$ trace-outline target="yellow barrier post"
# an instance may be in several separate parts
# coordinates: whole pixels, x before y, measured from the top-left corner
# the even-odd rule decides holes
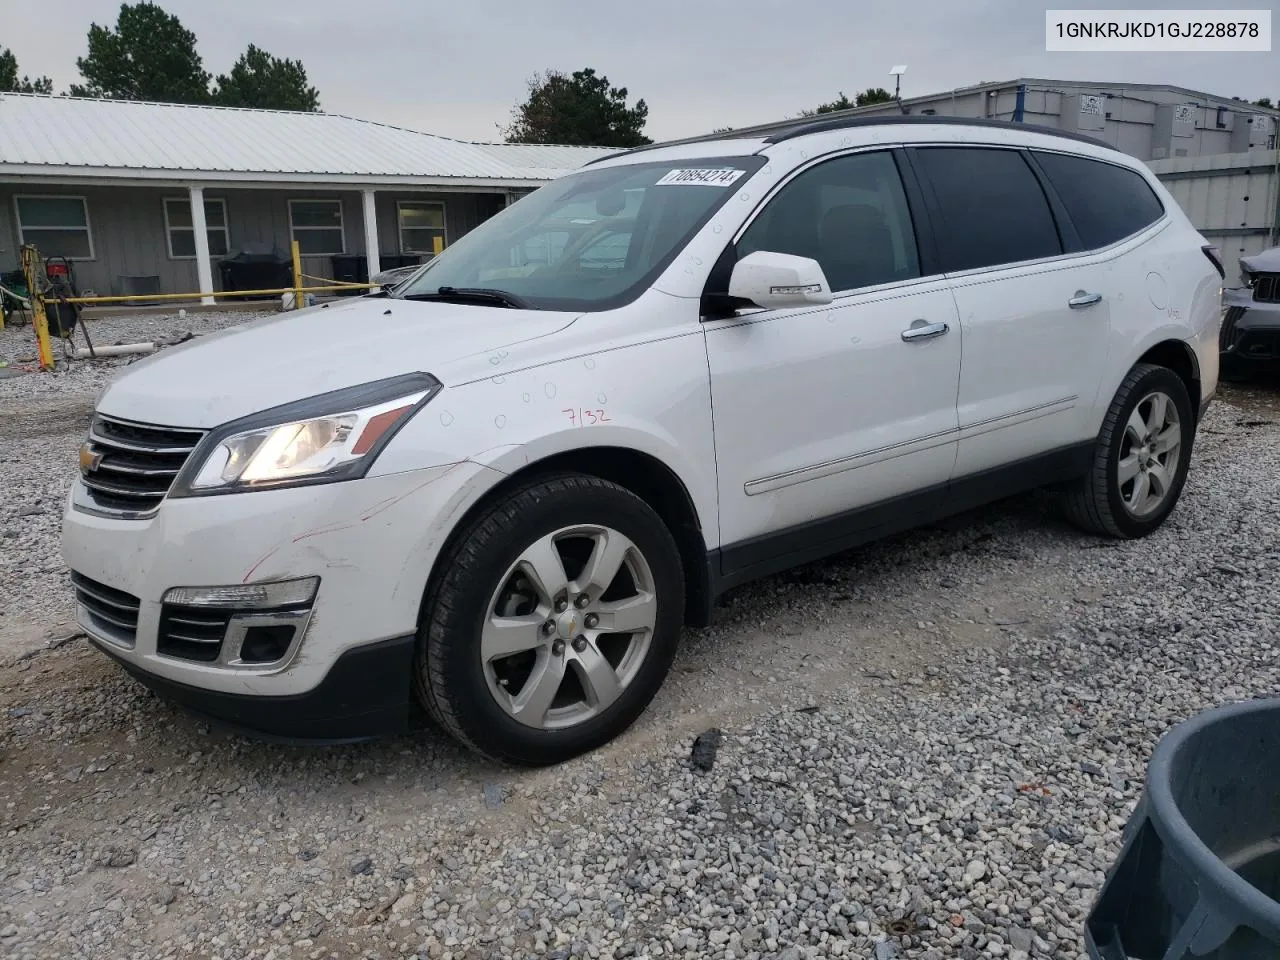
[[[444,247],[443,237],[437,235],[433,237],[433,255],[438,255],[443,251]]]
[[[35,264],[38,260],[38,253],[34,247],[29,245],[22,248],[22,265],[28,288],[28,295],[31,306],[33,325],[36,331],[39,362],[41,370],[53,370],[55,365],[44,306],[44,298],[38,291],[35,274]]]
[[[300,244],[295,238],[291,244],[292,263],[294,276],[294,309],[302,309],[305,304],[303,298],[303,278],[300,259]]]

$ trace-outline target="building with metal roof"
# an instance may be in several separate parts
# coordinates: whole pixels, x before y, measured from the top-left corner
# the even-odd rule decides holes
[[[65,256],[73,262],[79,287],[101,294],[227,290],[232,265],[246,254],[282,258],[294,238],[300,242],[306,274],[358,281],[382,268],[427,258],[517,197],[610,151],[604,148],[466,142],[340,115],[6,93],[0,95],[0,272],[17,268],[22,243],[35,243],[43,255]]]

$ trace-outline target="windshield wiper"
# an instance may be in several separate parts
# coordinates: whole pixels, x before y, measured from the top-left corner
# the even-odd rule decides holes
[[[402,299],[422,301],[476,300],[484,302],[490,302],[517,309],[528,309],[528,304],[524,299],[502,290],[485,288],[461,288],[450,286],[440,286],[435,293],[410,293],[404,295]]]

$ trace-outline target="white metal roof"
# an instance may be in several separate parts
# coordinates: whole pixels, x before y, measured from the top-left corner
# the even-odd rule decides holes
[[[604,148],[469,143],[340,115],[4,93],[0,95],[0,175],[197,181],[366,183],[531,186],[562,175],[611,150]]]

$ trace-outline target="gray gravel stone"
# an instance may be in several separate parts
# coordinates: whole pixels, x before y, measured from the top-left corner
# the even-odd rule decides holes
[[[331,957],[625,957],[854,958],[1082,958],[1082,923],[1118,847],[1156,741],[1176,723],[1218,703],[1272,693],[1280,683],[1280,499],[1280,427],[1239,428],[1240,411],[1215,405],[1204,422],[1184,500],[1161,531],[1134,543],[1085,538],[1056,523],[1048,497],[1035,495],[742,588],[725,598],[715,627],[686,633],[669,683],[633,731],[597,753],[546,771],[507,771],[468,756],[433,729],[386,742],[313,751],[259,744],[198,727],[80,643],[0,665],[0,702],[36,708],[0,729],[7,831],[0,838],[0,953],[24,960],[181,956],[327,960]],[[69,606],[57,559],[56,506],[84,423],[66,414],[47,415],[66,430],[0,443],[0,478],[13,493],[0,508],[0,524],[20,530],[0,551],[0,573],[32,568],[8,585],[0,626]],[[690,766],[690,738],[713,725],[725,733],[712,769]],[[24,402],[60,410],[66,394],[30,386]],[[16,521],[12,507],[38,500],[50,512]],[[500,777],[506,799],[496,808],[478,802]],[[134,850],[130,865],[109,870],[110,850]],[[0,383],[0,415],[15,403],[14,383]]]

